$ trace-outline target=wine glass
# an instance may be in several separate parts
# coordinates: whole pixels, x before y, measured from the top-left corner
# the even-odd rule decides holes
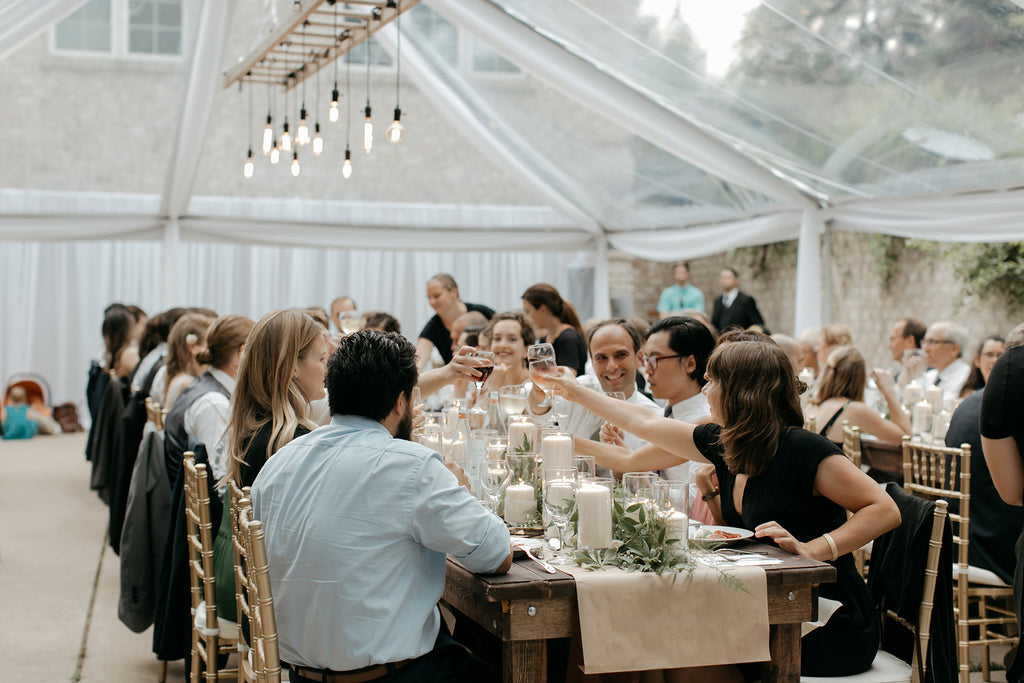
[[[605,392],[607,396],[615,399],[622,400],[626,400],[625,392],[617,391],[613,391],[609,392]]]
[[[576,508],[578,484],[578,471],[574,468],[544,468],[543,473],[543,501],[544,507],[557,530],[559,545],[558,552],[552,560],[550,564],[563,565],[573,564],[573,560],[565,551],[565,529]]]
[[[503,413],[508,417],[520,415],[525,411],[527,403],[527,391],[525,386],[519,385],[507,385],[500,388],[499,399],[499,406]]]
[[[346,336],[354,333],[360,330],[361,320],[359,317],[346,317],[341,319],[341,330]]]
[[[545,399],[539,404],[539,407],[551,407],[553,398],[552,391],[553,387],[549,380],[551,376],[557,375],[558,370],[556,362],[554,358],[546,358],[538,360],[530,361],[529,366],[531,377],[534,383],[541,387],[545,393]]]
[[[481,374],[480,378],[474,380],[476,387],[478,397],[482,389],[483,385],[494,370],[494,363],[495,357],[493,352],[480,350],[472,354],[472,357],[482,360],[484,364],[476,366],[475,370]]]
[[[492,513],[497,514],[501,497],[510,482],[511,471],[505,460],[488,460],[487,460],[483,469],[481,478],[482,486],[487,498],[486,507]]]
[[[548,374],[553,374],[557,372],[557,363],[553,346],[549,343],[536,343],[527,348],[527,355],[532,380],[545,390],[545,399],[538,407],[550,407],[552,396],[550,387],[534,375],[536,362],[536,372],[548,372]]]

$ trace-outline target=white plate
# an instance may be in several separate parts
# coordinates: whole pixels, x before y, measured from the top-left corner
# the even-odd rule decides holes
[[[511,546],[514,550],[519,548],[533,550],[544,548],[546,546],[545,539],[541,538],[523,537],[513,537],[511,541]]]
[[[753,537],[753,531],[741,528],[725,526],[702,525],[699,531],[695,533],[692,530],[690,540],[701,545],[720,545],[724,546],[733,544]],[[723,539],[707,538],[716,531],[722,531],[731,534],[738,534],[736,538]]]

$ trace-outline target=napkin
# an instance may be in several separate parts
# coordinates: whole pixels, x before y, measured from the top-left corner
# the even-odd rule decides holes
[[[575,578],[583,649],[584,669],[586,674],[676,668],[769,660],[767,592],[764,570],[756,566],[733,566],[714,568],[699,565],[691,574],[625,572],[615,567],[592,571],[577,567],[562,567]],[[742,582],[743,588],[721,581],[723,571]]]

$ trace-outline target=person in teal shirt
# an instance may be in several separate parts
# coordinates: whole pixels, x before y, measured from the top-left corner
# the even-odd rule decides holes
[[[661,292],[657,307],[659,317],[663,319],[680,313],[686,310],[697,310],[704,314],[705,310],[703,292],[689,282],[690,278],[689,264],[685,262],[679,262],[673,266],[673,276],[676,283]]]

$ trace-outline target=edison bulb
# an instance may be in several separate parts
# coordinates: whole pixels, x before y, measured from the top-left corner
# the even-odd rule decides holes
[[[254,166],[252,150],[250,149],[245,163],[243,167],[243,176],[246,178],[251,178],[254,173]]]
[[[294,178],[300,175],[301,170],[297,156],[297,152],[293,152],[293,159],[290,166],[290,171]]]
[[[332,98],[329,111],[329,119],[331,123],[337,122],[340,113],[339,108],[339,92],[336,86],[332,92]]]
[[[343,165],[342,174],[345,179],[349,179],[352,173],[351,155],[350,151],[346,149],[345,159]]]
[[[372,151],[373,141],[373,125],[371,119],[371,107],[367,106],[365,110],[366,119],[364,125],[364,151],[368,154]]]
[[[312,141],[312,146],[314,154],[318,157],[323,152],[324,142],[320,132],[320,125],[317,121],[315,125],[315,134]]]
[[[283,125],[283,130],[279,141],[281,149],[286,152],[292,150],[292,139],[289,130],[289,125],[286,120]]]
[[[301,111],[300,122],[296,135],[295,141],[297,145],[302,146],[308,144],[311,140],[306,119],[306,111],[303,107]]]
[[[266,127],[263,134],[262,145],[262,151],[265,156],[270,153],[273,143],[273,137],[272,120],[270,115],[268,115]]]
[[[280,159],[280,152],[279,148],[275,142],[271,150],[269,159],[271,164],[275,164],[279,163]]]

